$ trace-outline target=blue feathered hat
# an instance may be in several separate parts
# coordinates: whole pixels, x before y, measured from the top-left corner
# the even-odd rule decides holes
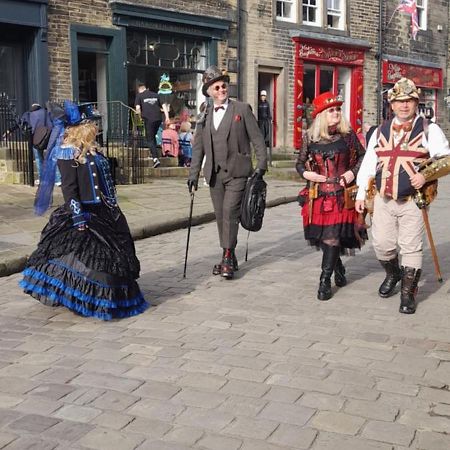
[[[81,122],[82,118],[80,111],[79,106],[73,102],[69,100],[64,100],[64,110],[66,117],[66,123],[70,126],[77,125]]]

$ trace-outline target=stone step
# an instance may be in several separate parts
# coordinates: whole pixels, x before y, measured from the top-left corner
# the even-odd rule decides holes
[[[302,182],[302,181],[299,175],[295,169],[291,168],[269,168],[268,173],[267,171],[266,176],[270,178],[275,179],[290,181],[295,181]]]
[[[291,160],[296,160],[297,158],[297,154],[292,151],[287,152],[283,152],[277,151],[276,150],[272,152],[272,161]]]
[[[293,159],[288,159],[290,160],[272,160],[272,167],[275,168],[291,168],[295,167],[295,162],[297,162]]]
[[[185,167],[161,167],[161,166],[155,169],[151,168],[144,168],[144,178],[153,178],[172,177],[187,178],[189,174],[189,168]]]

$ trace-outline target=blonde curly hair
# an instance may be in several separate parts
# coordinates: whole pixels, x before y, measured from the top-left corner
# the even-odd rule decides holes
[[[326,110],[325,110],[317,114],[311,125],[307,130],[307,134],[311,142],[318,142],[323,139],[328,141],[331,137],[329,131],[328,122],[326,116]],[[336,128],[338,133],[345,135],[349,133],[351,129],[351,127],[349,123],[342,113],[341,119]]]
[[[68,127],[65,133],[63,144],[67,146],[72,146],[79,150],[79,153],[75,155],[75,159],[79,162],[84,164],[86,161],[86,153],[89,151],[95,152],[97,147],[96,138],[98,131],[97,125],[91,122],[87,122],[76,126]]]

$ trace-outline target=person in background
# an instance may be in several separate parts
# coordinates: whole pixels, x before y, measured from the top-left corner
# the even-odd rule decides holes
[[[425,185],[425,177],[415,169],[422,162],[431,157],[450,154],[449,143],[440,127],[419,115],[418,110],[420,91],[412,80],[402,77],[388,92],[388,98],[393,114],[392,118],[384,122],[368,141],[367,150],[358,175],[357,183],[359,187],[356,204],[356,211],[363,213],[365,205],[365,200],[370,178],[375,177],[376,191],[371,228],[375,253],[386,274],[378,290],[379,297],[386,298],[394,295],[397,284],[401,281],[401,289],[399,313],[412,314],[416,312],[416,297],[422,269],[424,223],[422,213],[414,201],[414,194]],[[401,256],[401,264],[399,260],[399,252]]]
[[[180,166],[185,167],[190,167],[192,156],[192,145],[193,135],[191,131],[191,124],[188,120],[181,123],[179,133],[179,142],[181,151],[180,154]]]
[[[63,306],[80,315],[106,320],[133,316],[143,312],[148,306],[136,281],[139,276],[140,266],[127,222],[118,205],[115,187],[110,173],[108,160],[99,151],[95,141],[98,130],[96,124],[90,121],[81,121],[75,104],[68,101],[65,105],[67,126],[61,144],[53,146],[50,162],[56,158],[62,177],[62,190],[65,203],[54,211],[42,232],[37,248],[29,258],[20,285],[25,292],[47,306]],[[34,209],[41,215],[49,205],[48,199],[38,198],[47,193],[39,190]]]
[[[50,130],[52,127],[52,121],[48,111],[39,104],[37,103],[33,103],[30,110],[24,113],[21,120],[23,124],[27,124],[31,129],[32,136],[34,136],[36,129],[40,127],[48,127]],[[33,154],[36,165],[37,171],[37,180],[36,184],[39,184],[39,182],[41,175],[45,149],[43,150],[38,149],[37,147],[33,145]]]
[[[358,218],[354,207],[346,207],[345,202],[344,189],[354,182],[364,155],[364,149],[348,122],[343,116],[341,107],[343,102],[330,92],[325,92],[314,99],[312,103],[312,123],[308,130],[296,163],[296,171],[308,181],[308,185],[300,194],[299,200],[302,205],[302,213],[305,239],[311,244],[322,249],[322,269],[317,296],[318,300],[328,300],[332,297],[331,280],[333,273],[336,286],[341,287],[346,285],[345,269],[340,256],[346,249],[359,248],[366,237],[366,233],[358,228]]]
[[[256,176],[262,178],[267,168],[267,153],[265,143],[249,104],[229,99],[228,89],[230,77],[215,66],[210,66],[203,74],[202,93],[207,97],[211,97],[212,101],[207,103],[203,114],[197,123],[194,139],[192,160],[187,184],[191,193],[198,188],[198,180],[204,156],[205,162],[203,172],[206,180],[210,187],[210,193],[214,208],[221,246],[223,250],[221,262],[213,267],[213,274],[232,279],[238,267],[235,251],[238,233],[241,203],[248,177],[253,173],[250,142],[253,146],[257,161]]]
[[[163,108],[166,123],[169,123],[169,118],[168,109],[161,104],[158,94],[148,89],[144,83],[140,83],[138,86],[138,92],[135,99],[135,106],[137,114],[142,116],[145,125],[146,137],[147,137],[152,159],[153,159],[153,168],[157,168],[160,164],[156,141],[155,137],[161,124],[161,109]]]
[[[173,157],[178,158],[179,154],[179,141],[178,134],[176,130],[177,127],[175,121],[171,119],[162,133],[162,155],[165,157]]]
[[[266,146],[270,148],[271,138],[270,134],[271,128],[272,116],[271,114],[270,105],[267,100],[267,90],[261,90],[260,95],[258,106],[258,124],[264,139]]]

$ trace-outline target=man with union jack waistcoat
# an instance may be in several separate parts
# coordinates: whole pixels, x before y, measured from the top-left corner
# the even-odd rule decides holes
[[[378,291],[380,297],[387,298],[394,294],[397,283],[401,280],[401,292],[400,313],[413,314],[416,309],[416,295],[418,283],[421,275],[424,225],[422,214],[413,199],[415,192],[423,187],[425,180],[424,176],[417,171],[417,165],[429,158],[450,153],[449,143],[439,126],[418,115],[418,107],[420,91],[411,79],[401,78],[388,93],[388,99],[394,114],[393,118],[385,122],[372,134],[357,178],[358,190],[356,208],[357,212],[363,212],[365,197],[370,177],[375,177],[377,192],[374,199],[374,210],[372,222],[373,245],[377,257],[386,272],[386,276]],[[399,261],[397,246],[401,257],[401,267]]]

